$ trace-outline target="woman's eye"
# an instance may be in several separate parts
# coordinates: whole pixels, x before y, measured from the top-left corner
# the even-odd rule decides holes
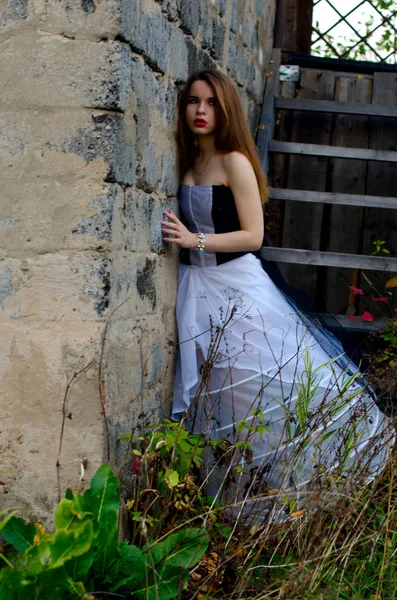
[[[209,103],[210,106],[214,106],[216,105],[216,101],[214,100],[210,100]]]
[[[192,103],[197,103],[197,99],[195,98],[189,98],[188,102],[189,104]]]

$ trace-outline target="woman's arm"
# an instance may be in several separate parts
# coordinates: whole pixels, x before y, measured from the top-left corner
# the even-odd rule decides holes
[[[228,184],[233,194],[241,227],[240,231],[218,234],[206,234],[205,245],[205,250],[211,252],[233,252],[258,250],[261,246],[263,238],[263,218],[262,207],[255,173],[249,160],[239,152],[232,152],[223,156],[223,166],[227,179]],[[178,244],[184,248],[196,248],[198,243],[198,233],[191,233],[181,222],[172,211],[163,213],[171,222],[162,222],[162,230],[165,235],[173,235],[174,237],[164,237],[164,241]]]

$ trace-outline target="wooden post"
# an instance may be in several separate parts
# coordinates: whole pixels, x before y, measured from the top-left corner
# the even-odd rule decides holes
[[[294,52],[310,54],[312,25],[313,0],[277,0],[277,6],[275,32],[275,46],[280,47],[283,52]]]

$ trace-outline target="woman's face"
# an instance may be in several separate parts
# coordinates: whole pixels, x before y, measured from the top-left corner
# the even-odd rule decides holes
[[[187,124],[194,134],[203,135],[213,134],[216,126],[216,116],[215,111],[216,99],[213,89],[204,81],[195,81],[191,86],[189,92],[188,101],[186,109],[186,116]]]

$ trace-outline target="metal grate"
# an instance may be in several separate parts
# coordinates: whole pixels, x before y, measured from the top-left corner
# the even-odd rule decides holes
[[[321,56],[393,63],[397,63],[397,0],[314,0],[313,4],[312,45],[312,54]]]

